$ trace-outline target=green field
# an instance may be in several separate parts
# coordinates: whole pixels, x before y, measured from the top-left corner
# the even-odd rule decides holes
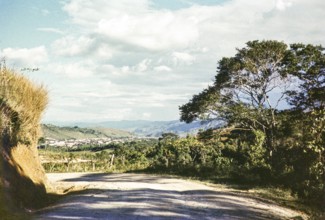
[[[64,127],[54,126],[56,125],[43,124],[42,126],[41,124],[43,138],[49,138],[58,140],[73,139],[99,138],[103,138],[114,137],[114,138],[129,137],[133,136],[131,133],[126,131],[115,129],[99,127],[93,128],[81,128],[76,126],[72,127]]]

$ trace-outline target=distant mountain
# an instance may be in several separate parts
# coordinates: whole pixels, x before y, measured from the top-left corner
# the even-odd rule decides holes
[[[188,134],[195,134],[201,129],[205,130],[209,128],[215,128],[221,126],[221,122],[216,121],[207,123],[205,123],[198,121],[188,124],[184,123],[177,120],[169,121],[149,121],[141,120],[131,121],[125,120],[123,121],[110,121],[95,123],[77,123],[78,126],[83,127],[96,127],[100,126],[101,127],[118,129],[128,131],[140,136],[155,137],[159,137],[163,133],[171,132],[179,135],[184,136]]]
[[[77,126],[69,127],[68,126],[62,127],[56,126],[54,125],[45,124],[41,125],[43,135],[41,135],[45,138],[50,138],[58,140],[73,139],[99,138],[114,137],[118,138],[123,137],[129,137],[133,136],[130,132],[116,129],[112,128],[97,127],[93,128],[82,128]]]

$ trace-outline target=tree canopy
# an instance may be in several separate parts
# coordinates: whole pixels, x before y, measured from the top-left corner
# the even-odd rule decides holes
[[[299,44],[292,44],[291,47],[290,54],[287,58],[285,64],[288,72],[293,75],[297,77],[300,81],[298,89],[290,91],[288,91],[289,99],[289,103],[297,108],[304,110],[324,109],[325,103],[325,49],[320,46],[307,45]]]
[[[246,47],[237,50],[236,56],[223,58],[218,62],[217,73],[213,85],[209,87],[193,97],[187,104],[180,106],[181,120],[188,123],[198,119],[216,119],[225,121],[229,125],[233,125],[238,128],[243,128],[263,131],[266,137],[266,146],[271,150],[275,149],[274,142],[274,133],[278,124],[277,114],[281,103],[284,105],[287,98],[288,104],[296,106],[297,108],[318,107],[324,107],[324,89],[325,57],[323,48],[319,46],[296,44],[289,46],[282,42],[274,41],[256,41],[247,42]],[[294,90],[291,88],[298,85],[298,89]]]
[[[214,132],[219,135],[217,146],[222,149],[223,156],[231,158],[238,163],[238,171],[246,173],[241,168],[243,161],[252,161],[249,166],[263,170],[263,174],[270,172],[267,176],[274,180],[280,180],[287,183],[293,192],[304,198],[312,198],[318,201],[324,201],[325,189],[324,184],[325,178],[325,49],[321,46],[298,44],[288,45],[282,42],[274,41],[250,41],[232,57],[224,57],[218,63],[217,72],[213,84],[198,94],[193,96],[189,102],[179,107],[182,121],[189,123],[195,120],[224,120],[225,127]],[[208,134],[214,136],[213,131]]]
[[[237,49],[237,54],[233,57],[227,58],[222,58],[219,62],[217,70],[217,74],[213,85],[206,89],[198,95],[194,95],[190,102],[180,107],[182,121],[190,122],[196,119],[216,116],[222,119],[230,120],[229,114],[233,115],[235,109],[240,107],[258,111],[262,115],[262,109],[275,109],[283,98],[288,85],[286,81],[287,75],[284,66],[283,68],[284,58],[288,55],[287,45],[281,42],[273,41],[253,41],[247,43],[247,47],[241,49]],[[276,102],[270,102],[270,93],[277,89],[281,91],[281,96],[277,98]]]

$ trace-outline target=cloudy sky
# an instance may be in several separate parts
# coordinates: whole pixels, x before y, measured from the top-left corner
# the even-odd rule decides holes
[[[22,73],[37,83],[43,84],[48,88],[50,99],[49,105],[44,115],[44,122],[102,121],[109,120],[173,120],[179,118],[178,106],[186,103],[191,97],[212,83],[218,60],[223,57],[235,55],[235,48],[241,48],[249,40],[277,40],[289,43],[308,43],[325,45],[325,0],[167,0],[46,0],[0,0],[0,58],[5,57],[8,66],[19,71],[23,68],[39,68],[39,71],[22,71]]]

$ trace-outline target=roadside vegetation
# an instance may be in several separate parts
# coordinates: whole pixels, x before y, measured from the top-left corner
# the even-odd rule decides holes
[[[6,68],[5,62],[0,62],[0,133],[1,137],[0,146],[0,219],[26,219],[25,211],[31,209],[40,207],[46,204],[47,198],[46,189],[47,185],[45,173],[38,158],[37,147],[37,141],[39,137],[39,124],[42,113],[47,104],[47,91],[41,86],[37,86],[21,75],[12,70]]]
[[[180,107],[181,115],[181,120],[188,122],[201,118],[209,120],[220,120],[226,123],[225,127],[216,132],[216,137],[220,140],[218,145],[223,155],[232,159],[232,164],[236,164],[236,168],[230,172],[241,180],[251,179],[257,182],[283,186],[288,188],[301,199],[324,209],[325,199],[325,65],[325,49],[320,46],[297,44],[287,45],[281,42],[273,41],[254,41],[248,42],[245,48],[237,49],[237,54],[233,57],[220,59],[214,84],[199,94],[194,96],[188,103]],[[287,108],[279,108],[287,104]]]
[[[224,184],[235,189],[247,191],[252,194],[271,200],[288,207],[304,211],[309,214],[315,215],[315,220],[320,215],[322,207],[314,200],[302,199],[287,186],[284,182],[267,179],[263,179],[264,173],[260,170],[250,170],[254,163],[252,157],[247,156],[247,152],[232,151],[234,154],[229,154],[229,149],[225,150],[220,149],[220,140],[216,139],[202,139],[202,134],[181,138],[174,134],[170,133],[165,133],[159,140],[141,141],[136,141],[125,143],[114,144],[105,146],[83,146],[78,149],[49,147],[38,150],[44,161],[49,161],[43,165],[47,172],[106,172],[110,173],[131,172],[142,172],[146,173],[175,175],[184,178],[200,180],[212,183]],[[235,159],[233,155],[238,155]]]
[[[289,46],[284,43],[275,41],[253,41],[247,43],[246,47],[238,49],[236,56],[223,58],[219,61],[214,83],[180,107],[181,120],[189,123],[199,119],[208,122],[212,120],[220,121],[223,127],[199,132],[196,136],[181,138],[173,134],[163,134],[159,140],[148,142],[133,142],[104,147],[86,155],[79,152],[64,152],[59,155],[69,158],[77,157],[90,160],[88,165],[71,166],[51,169],[51,165],[45,165],[46,171],[75,171],[86,170],[116,172],[134,171],[139,170],[156,173],[166,173],[202,179],[220,183],[233,184],[238,187],[252,189],[258,194],[274,198],[289,206],[294,203],[296,207],[300,205],[307,207],[308,212],[313,212],[316,219],[321,217],[324,212],[325,196],[325,60],[324,48],[320,46],[297,44],[293,44]],[[50,155],[46,149],[41,154]],[[260,187],[270,190],[264,192]]]
[[[157,140],[152,139],[150,140],[142,140],[123,143],[114,143],[100,146],[92,145],[85,145],[73,148],[67,147],[53,147],[47,146],[43,149],[39,149],[39,154],[42,160],[43,167],[45,168],[46,172],[123,172],[146,169],[150,166],[151,160],[148,156],[148,151],[152,151],[157,144]]]

